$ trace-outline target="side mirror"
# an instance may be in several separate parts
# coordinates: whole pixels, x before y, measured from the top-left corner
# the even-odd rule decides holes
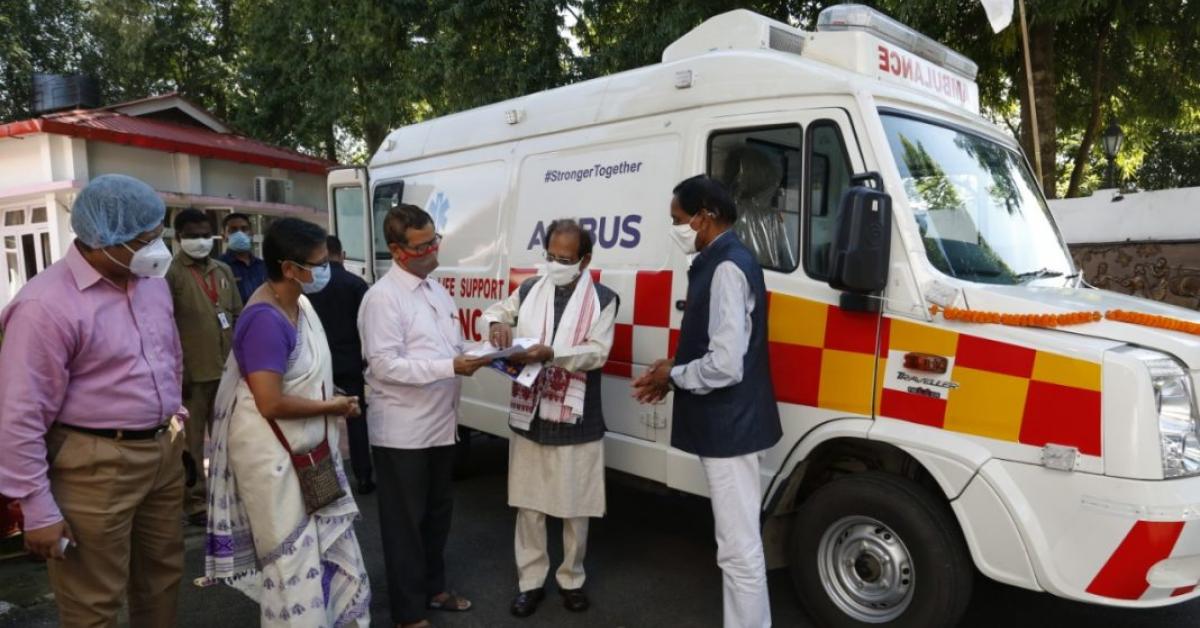
[[[886,287],[890,252],[891,230],[891,197],[883,189],[881,176],[877,173],[871,172],[851,177],[851,187],[843,195],[830,249],[830,267],[829,286],[851,294],[843,294],[842,306],[851,310],[878,310],[878,300],[861,298],[879,293]]]

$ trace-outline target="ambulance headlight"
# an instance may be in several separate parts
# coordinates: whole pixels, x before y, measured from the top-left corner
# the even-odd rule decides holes
[[[1200,472],[1200,424],[1189,374],[1180,362],[1164,353],[1147,352],[1141,357],[1149,372],[1158,415],[1164,479],[1194,475]]]

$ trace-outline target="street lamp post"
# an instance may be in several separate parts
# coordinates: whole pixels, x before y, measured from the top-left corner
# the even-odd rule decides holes
[[[1124,139],[1124,135],[1121,129],[1117,124],[1114,119],[1110,118],[1108,126],[1104,131],[1101,138],[1102,146],[1108,165],[1108,186],[1111,188],[1116,188],[1115,177],[1115,159],[1120,149]]]

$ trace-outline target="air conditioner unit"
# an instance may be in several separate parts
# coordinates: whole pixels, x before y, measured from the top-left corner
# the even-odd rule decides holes
[[[254,191],[255,201],[271,203],[290,203],[292,198],[293,182],[289,179],[259,176],[254,178]]]

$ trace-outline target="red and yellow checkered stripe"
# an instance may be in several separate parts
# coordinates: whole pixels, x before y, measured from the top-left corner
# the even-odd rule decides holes
[[[958,432],[1040,447],[1049,443],[1077,447],[1081,453],[1098,456],[1101,452],[1101,366],[1097,363],[953,331],[941,327],[864,313],[848,312],[824,302],[773,292],[768,294],[768,325],[772,378],[778,401],[865,416],[882,416]],[[592,269],[592,277],[617,292],[622,300],[605,374],[630,378],[635,364],[647,365],[659,357],[674,355],[679,330],[672,325],[672,315],[675,273],[664,270],[617,271]],[[953,369],[936,377],[959,384],[940,399],[884,386],[890,359],[901,359],[908,351],[947,357]],[[515,268],[510,271],[510,291],[537,272],[533,269]]]
[[[1082,454],[1101,455],[1101,369],[1100,364],[915,322],[843,311],[836,306],[773,292],[770,299],[769,327],[773,380],[779,401],[903,420],[957,432],[1037,446],[1050,443],[1077,447]],[[937,377],[958,384],[941,398],[915,394],[884,386],[889,360],[902,359],[908,351],[947,357],[953,366],[950,372]],[[873,382],[874,395],[862,393],[865,382]],[[875,361],[876,337],[881,348],[879,361]]]
[[[769,294],[768,334],[774,389],[779,402],[811,406],[868,416],[872,414],[871,387],[875,379],[876,362],[875,357],[879,319],[877,315],[846,312],[828,304],[774,292]]]

